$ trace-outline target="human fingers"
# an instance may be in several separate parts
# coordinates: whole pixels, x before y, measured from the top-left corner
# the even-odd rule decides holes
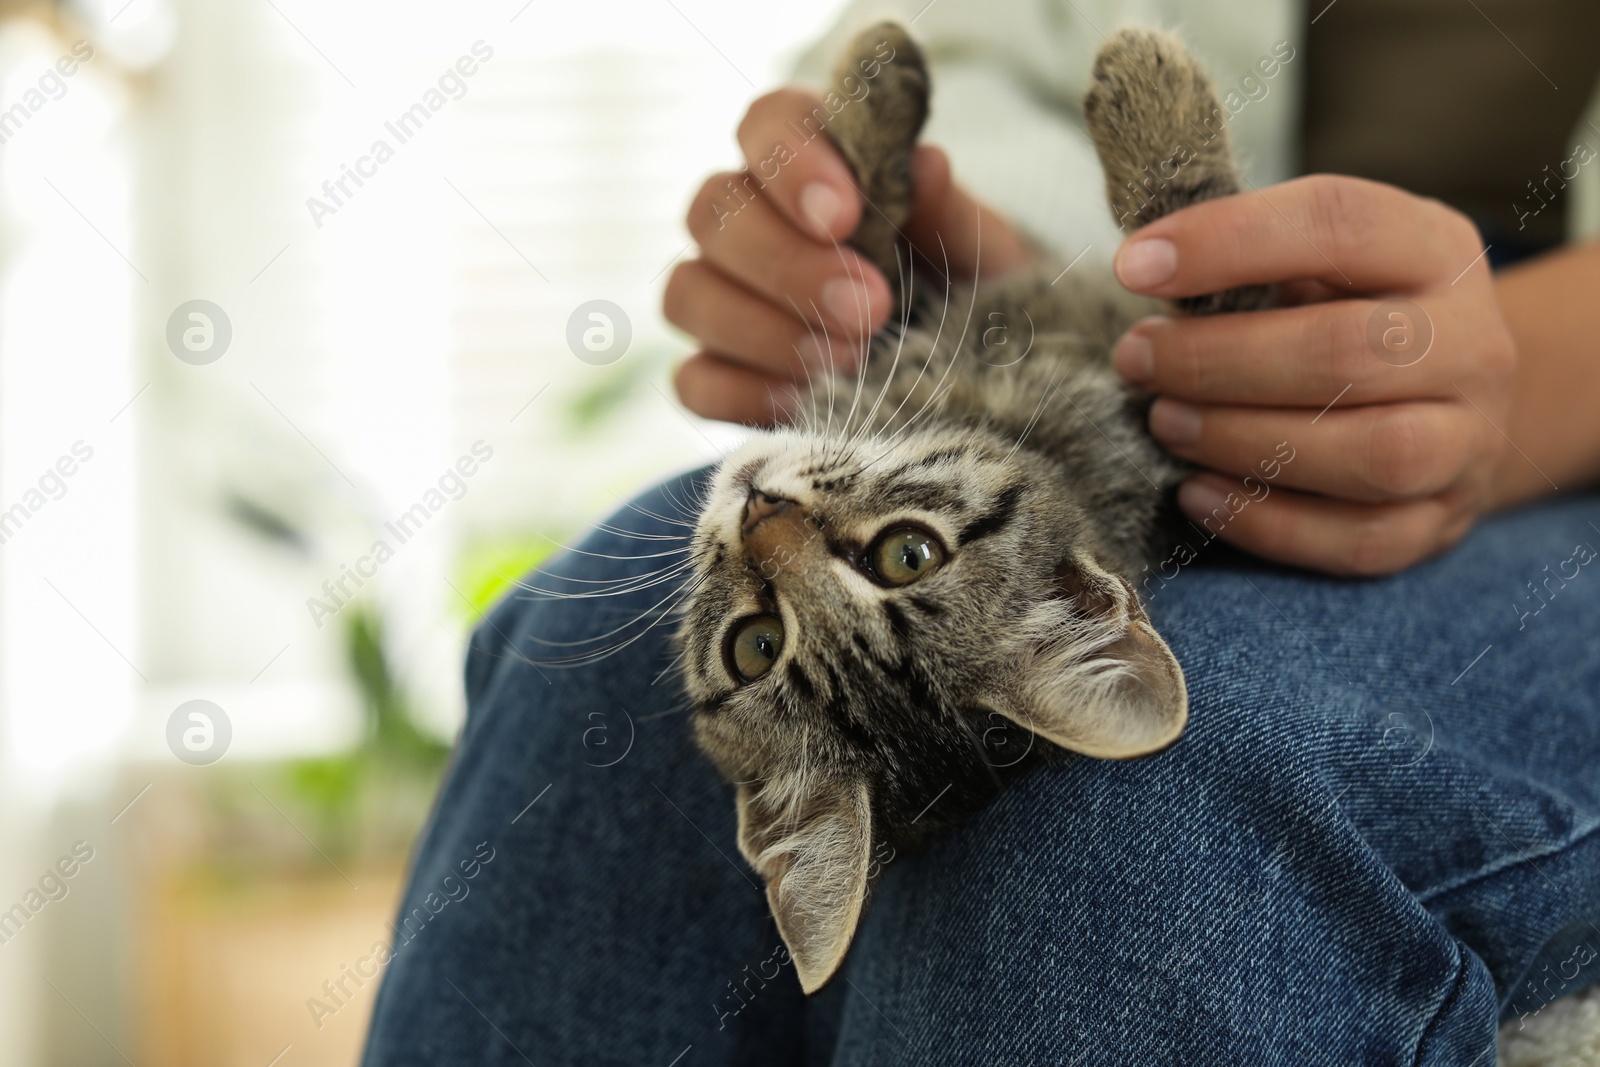
[[[1341,176],[1314,175],[1263,189],[1196,204],[1148,224],[1123,242],[1112,263],[1120,282],[1134,291],[1165,298],[1196,296],[1247,285],[1314,279],[1350,295],[1388,291],[1408,291],[1447,281],[1469,267],[1484,248],[1475,228],[1465,217],[1439,204],[1385,184]]]
[[[1423,298],[1402,302],[1353,299],[1242,314],[1184,317],[1154,316],[1134,325],[1113,350],[1113,364],[1123,377],[1149,391],[1205,403],[1254,404],[1321,408],[1336,398],[1350,404],[1455,396],[1451,382],[1478,377],[1479,339],[1462,336],[1473,328],[1447,301]]]
[[[823,102],[813,92],[786,86],[754,100],[737,129],[737,138],[746,159],[748,181],[741,177],[740,186],[747,194],[759,190],[792,226],[825,245],[844,240],[855,230],[863,210],[850,167],[827,137],[807,128],[806,121]],[[735,196],[734,205],[722,200],[724,210],[735,209],[740,198]]]
[[[770,426],[787,420],[798,407],[800,394],[794,382],[784,377],[768,375],[706,352],[698,352],[678,367],[674,377],[675,390],[685,407],[701,417],[758,426]]]
[[[1490,451],[1482,418],[1465,403],[1442,401],[1373,405],[1317,413],[1303,409],[1198,406],[1162,397],[1153,404],[1148,421],[1153,434],[1169,452],[1196,465],[1276,487],[1304,490],[1342,499],[1368,503],[1428,497],[1445,491],[1463,478],[1474,464],[1483,464]]]
[[[831,336],[798,318],[789,307],[778,307],[699,259],[678,264],[669,277],[662,300],[665,319],[697,339],[709,352],[765,375],[799,381],[827,367],[849,369],[856,364],[862,348],[861,342]]]
[[[880,329],[891,311],[888,281],[855,250],[841,245],[823,245],[800,232],[762,195],[741,206],[738,216],[717,216],[702,206],[719,196],[718,188],[727,175],[717,175],[705,182],[690,208],[689,229],[700,248],[702,258],[730,279],[760,295],[779,308],[790,308],[797,317],[851,336],[866,337]]]
[[[1465,491],[1417,500],[1372,504],[1336,500],[1289,490],[1275,490],[1252,499],[1249,486],[1214,475],[1199,475],[1180,486],[1178,504],[1199,530],[1267,559],[1338,575],[1373,576],[1392,573],[1450,547],[1470,529],[1475,512]]]

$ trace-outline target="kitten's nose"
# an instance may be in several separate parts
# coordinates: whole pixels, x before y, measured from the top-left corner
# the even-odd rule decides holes
[[[752,488],[743,512],[742,533],[747,536],[764,520],[787,511],[793,502],[784,498],[770,496],[758,489]]]

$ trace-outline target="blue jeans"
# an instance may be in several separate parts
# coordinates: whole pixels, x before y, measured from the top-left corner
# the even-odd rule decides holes
[[[801,995],[755,877],[736,852],[733,796],[693,746],[665,622],[603,661],[567,671],[533,667],[627,623],[671,591],[665,584],[599,599],[506,599],[477,630],[467,664],[469,711],[454,765],[419,850],[363,1061],[370,1067],[408,1064],[668,1065],[1104,1064],[1493,1065],[1496,1020],[1515,1021],[1600,979],[1600,562],[1600,497],[1584,495],[1487,520],[1450,554],[1384,580],[1334,580],[1240,559],[1192,566],[1153,591],[1148,607],[1187,672],[1192,711],[1188,734],[1166,753],[1122,764],[1080,759],[1030,773],[972,822],[919,854],[892,856],[841,975],[813,999]],[[533,579],[547,589],[641,573],[678,557],[615,561],[677,548],[698,475],[686,475],[647,494]]]

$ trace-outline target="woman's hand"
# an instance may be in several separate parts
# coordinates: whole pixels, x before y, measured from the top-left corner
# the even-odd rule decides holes
[[[1477,231],[1464,215],[1390,186],[1349,178],[1315,175],[1252,193],[1202,203],[1159,220],[1126,239],[1114,260],[1118,279],[1132,291],[1168,298],[1199,295],[1246,284],[1277,283],[1285,306],[1257,313],[1145,320],[1128,332],[1113,353],[1118,372],[1159,397],[1150,413],[1150,429],[1171,453],[1208,469],[1180,487],[1179,504],[1196,524],[1260,556],[1338,574],[1383,575],[1455,544],[1491,502],[1492,485],[1504,451],[1517,357]]]
[[[890,313],[890,284],[875,267],[842,242],[854,231],[864,209],[848,166],[825,136],[804,143],[796,132],[821,101],[809,92],[789,88],[761,97],[751,106],[737,132],[748,169],[711,176],[695,197],[688,211],[688,230],[699,246],[699,256],[674,268],[663,298],[665,318],[694,337],[701,346],[677,371],[676,388],[684,406],[705,417],[768,425],[781,417],[808,375],[831,365],[842,370],[853,370],[869,337],[884,325]],[[985,277],[1023,264],[1031,253],[1014,229],[952,182],[948,159],[937,147],[919,146],[913,158],[915,201],[905,235],[935,264],[947,262],[957,278],[972,279],[979,263]]]

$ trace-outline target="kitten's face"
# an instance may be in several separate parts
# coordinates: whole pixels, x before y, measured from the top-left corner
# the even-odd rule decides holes
[[[1079,549],[1082,515],[1052,479],[996,437],[945,428],[896,438],[846,441],[791,430],[760,436],[728,457],[714,477],[695,537],[695,578],[680,634],[698,741],[738,790],[741,850],[768,882],[769,899],[808,992],[826,980],[842,958],[886,843],[905,845],[978,809],[1037,752],[1056,745],[1111,758],[1142,754],[1168,744],[1182,728],[1185,704],[1180,673],[1128,588]]]
[[[1001,683],[1015,642],[1011,631],[1030,604],[1050,597],[1058,549],[1048,546],[1064,532],[1047,523],[1019,465],[981,439],[917,438],[889,446],[870,439],[854,446],[796,431],[759,437],[727,458],[713,481],[697,534],[699,585],[689,602],[684,630],[685,662],[701,743],[732,781],[774,783],[793,778],[789,791],[804,791],[806,777],[846,776],[872,785],[874,814],[890,825],[910,824],[953,779],[991,781],[988,762],[1017,762],[1015,751],[985,761],[983,736],[988,690]],[[934,826],[946,818],[948,796],[925,817]]]

